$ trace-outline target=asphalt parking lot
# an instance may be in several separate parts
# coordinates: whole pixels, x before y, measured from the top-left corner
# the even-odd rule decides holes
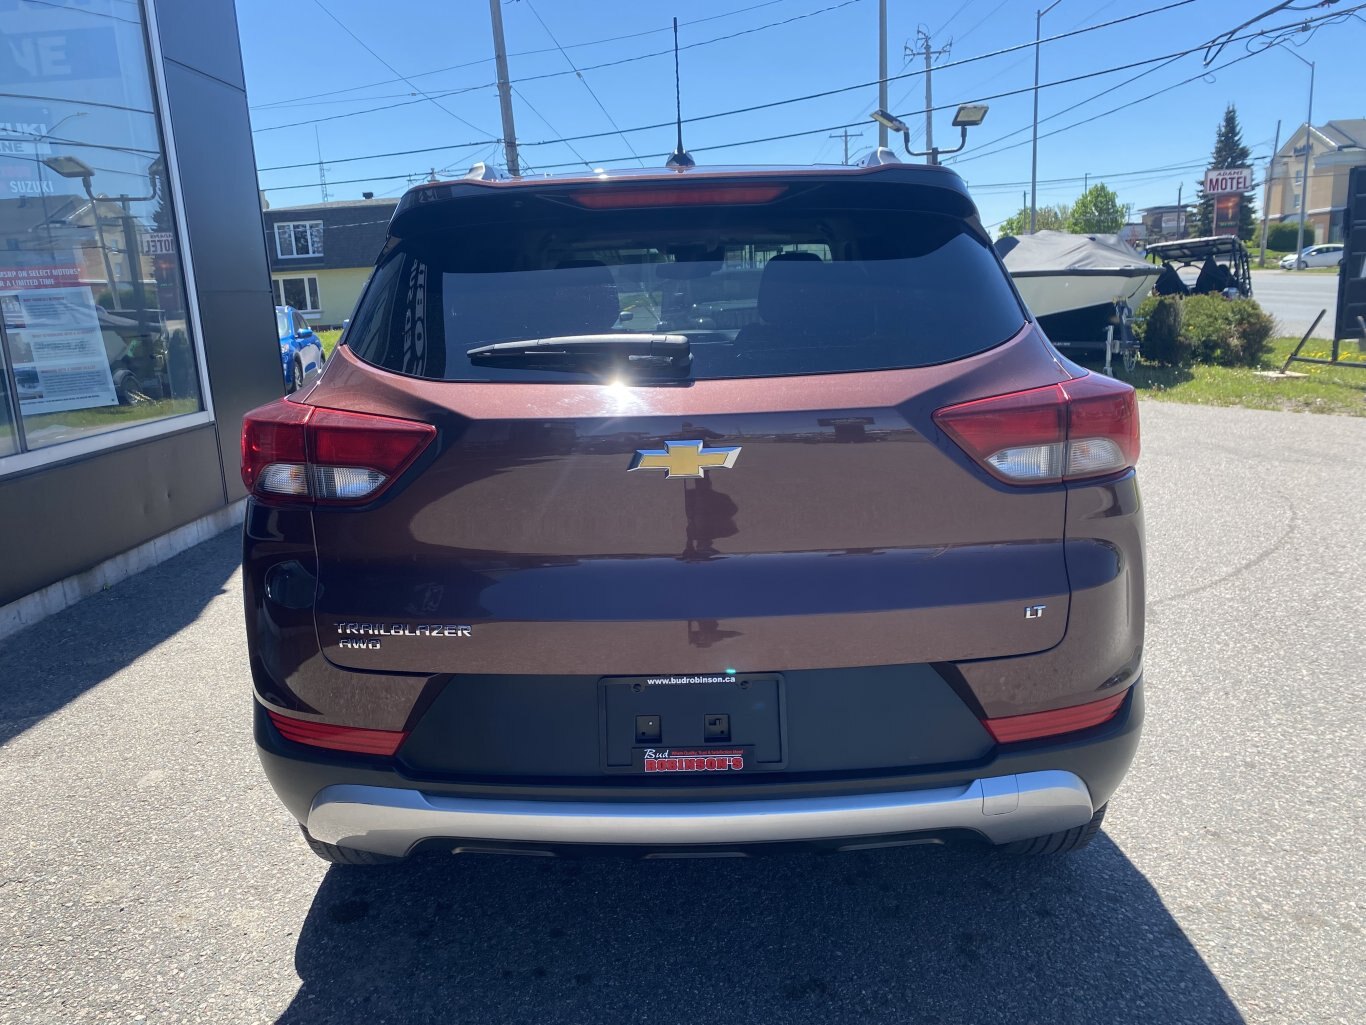
[[[0,644],[0,797],[7,819],[0,851],[0,1022],[569,1022],[1226,1023],[1359,1023],[1365,1020],[1366,708],[1366,485],[1366,420],[1146,403],[1142,469],[1150,548],[1147,736],[1098,842],[1073,857],[1013,861],[937,847],[735,861],[570,862],[499,858],[440,859],[376,871],[329,868],[310,855],[258,770],[252,749],[235,537],[226,534]]]

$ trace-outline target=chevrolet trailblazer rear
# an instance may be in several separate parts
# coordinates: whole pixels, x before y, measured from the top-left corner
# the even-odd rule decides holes
[[[736,854],[788,843],[842,848],[965,840],[1025,853],[1079,848],[1092,837],[1136,747],[1142,714],[1143,561],[1133,389],[1062,360],[1023,309],[956,174],[942,168],[892,164],[866,168],[624,173],[544,180],[469,179],[411,189],[340,346],[315,386],[249,413],[244,423],[245,597],[259,752],[269,778],[319,856],[344,863],[376,863],[424,850]]]

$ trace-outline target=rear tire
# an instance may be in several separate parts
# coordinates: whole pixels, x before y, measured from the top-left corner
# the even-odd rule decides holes
[[[374,866],[398,863],[405,859],[399,857],[338,846],[315,839],[301,823],[300,828],[308,845],[319,858],[331,864],[358,866]]]
[[[1103,805],[1094,814],[1089,822],[1071,829],[1025,840],[1017,841],[999,846],[997,850],[1004,854],[1018,856],[1031,856],[1064,853],[1079,850],[1088,845],[1099,830],[1107,807]]]

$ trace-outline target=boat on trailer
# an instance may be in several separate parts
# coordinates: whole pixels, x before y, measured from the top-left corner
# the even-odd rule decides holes
[[[1103,348],[1121,324],[1125,309],[1132,312],[1149,293],[1163,269],[1146,261],[1117,235],[1079,234],[1047,230],[1028,235],[1003,237],[994,244],[1021,296],[1050,339],[1061,347]]]

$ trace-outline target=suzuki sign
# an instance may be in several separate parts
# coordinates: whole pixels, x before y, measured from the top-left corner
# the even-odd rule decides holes
[[[1204,182],[1204,192],[1209,195],[1216,195],[1247,192],[1252,190],[1252,170],[1248,168],[1207,169]]]

